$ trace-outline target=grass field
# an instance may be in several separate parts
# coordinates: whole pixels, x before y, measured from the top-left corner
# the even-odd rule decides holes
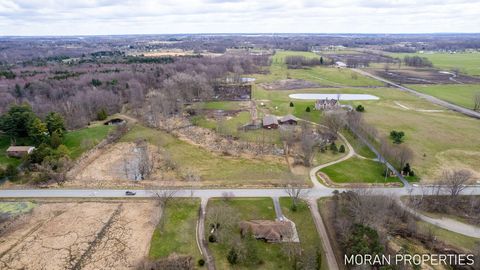
[[[201,257],[196,242],[196,223],[198,216],[199,201],[191,199],[173,199],[168,204],[161,221],[155,230],[152,237],[149,255],[152,259],[157,259],[167,257],[173,253],[184,255],[189,255],[193,257],[195,264]]]
[[[379,86],[383,85],[382,83],[370,78],[359,75],[348,69],[340,69],[332,67],[320,66],[316,66],[311,68],[301,69],[288,69],[285,63],[285,58],[288,56],[302,56],[311,58],[315,57],[319,58],[319,56],[311,52],[279,51],[272,57],[272,63],[269,69],[269,74],[256,74],[253,76],[257,79],[256,83],[271,82],[291,78],[301,79],[318,83],[322,85],[339,86]]]
[[[445,85],[409,85],[409,87],[421,92],[441,99],[446,101],[451,102],[469,109],[474,109],[474,98],[476,93],[480,93],[480,85],[454,84],[447,84]]]
[[[255,241],[255,245],[258,257],[263,261],[263,264],[249,267],[242,265],[237,265],[233,267],[227,261],[226,257],[230,249],[228,246],[218,243],[213,244],[209,243],[209,247],[214,257],[217,269],[290,269],[293,267],[288,263],[288,258],[284,255],[280,244],[272,244],[261,241]],[[274,208],[272,199],[268,198],[247,198],[245,199],[234,199],[226,201],[218,199],[209,201],[208,207],[218,204],[222,204],[225,203],[232,208],[241,220],[262,219],[274,220],[275,216]]]
[[[327,174],[332,181],[338,183],[379,183],[398,182],[398,179],[395,177],[389,177],[385,180],[383,174],[385,167],[383,164],[375,161],[354,157],[347,160],[322,169],[320,170],[324,173]]]
[[[441,53],[388,53],[390,56],[403,59],[406,56],[413,56],[415,55],[428,58],[433,64],[435,68],[450,70],[458,68],[462,73],[474,76],[480,76],[480,51],[475,53],[455,53],[457,54]]]
[[[328,268],[326,259],[323,252],[322,247],[321,240],[316,229],[311,213],[306,202],[300,200],[296,211],[291,211],[291,198],[284,197],[279,199],[282,207],[282,211],[285,216],[296,224],[296,228],[299,236],[300,242],[301,247],[303,252],[310,250],[316,250],[319,254],[320,260],[321,270],[327,270]]]
[[[348,129],[344,129],[341,133],[348,141],[352,146],[357,154],[363,157],[372,159],[376,158],[376,154],[372,152],[368,146],[363,143],[349,130]]]
[[[209,185],[226,185],[233,186],[256,185],[262,184],[269,185],[278,185],[286,180],[291,178],[291,174],[288,169],[287,165],[283,162],[230,157],[217,155],[210,152],[200,147],[189,144],[178,139],[164,132],[152,129],[139,125],[135,125],[122,139],[122,141],[132,142],[139,138],[144,138],[154,145],[160,146],[170,153],[172,160],[176,162],[180,171],[187,169],[193,169],[197,170],[204,184]]]
[[[78,158],[81,154],[87,150],[82,145],[82,141],[87,140],[91,140],[95,145],[102,140],[107,136],[109,131],[113,128],[112,126],[100,125],[94,125],[96,126],[87,127],[82,129],[71,131],[66,133],[63,144],[68,147],[70,151],[70,155],[72,159]]]

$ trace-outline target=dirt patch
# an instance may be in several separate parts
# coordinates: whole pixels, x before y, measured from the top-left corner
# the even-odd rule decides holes
[[[152,163],[153,169],[147,180],[138,180],[138,164],[140,160],[139,154],[134,143],[128,143],[122,142],[111,145],[106,149],[87,165],[82,168],[71,180],[66,182],[64,186],[75,186],[102,187],[121,186],[125,187],[146,186],[159,186],[164,179],[168,179],[172,180],[176,179],[175,173],[171,171],[163,171],[160,167],[162,157],[157,147],[149,144],[148,151],[149,159]]]
[[[270,83],[261,83],[260,86],[267,90],[290,90],[301,89],[314,88],[318,88],[327,87],[316,83],[298,79],[284,79],[286,80],[281,80]],[[332,86],[327,86],[330,87]]]
[[[480,78],[473,77],[461,75],[456,75],[452,73],[446,72],[441,72],[435,69],[418,69],[411,68],[407,69],[392,69],[388,70],[380,69],[370,69],[376,75],[399,84],[471,84],[480,83]]]
[[[153,202],[135,202],[111,203],[96,202],[70,203],[44,203],[35,208],[31,214],[25,215],[13,230],[3,235],[0,241],[0,269],[69,269],[77,267],[81,269],[135,269],[144,256],[148,254],[150,239],[158,220],[158,210]]]

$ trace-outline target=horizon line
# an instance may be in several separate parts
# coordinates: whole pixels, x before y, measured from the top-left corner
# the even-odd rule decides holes
[[[454,34],[461,35],[480,35],[480,32],[423,32],[419,33],[407,32],[390,33],[386,32],[381,33],[379,32],[356,32],[358,33],[350,32],[334,32],[330,33],[326,32],[279,32],[218,32],[190,33],[186,32],[184,33],[150,33],[128,34],[70,34],[66,35],[62,34],[40,35],[0,35],[0,38],[18,38],[41,37],[55,37],[59,38],[64,37],[98,37],[121,36],[175,36],[184,35],[195,36],[210,35],[214,36],[229,35],[450,35]]]

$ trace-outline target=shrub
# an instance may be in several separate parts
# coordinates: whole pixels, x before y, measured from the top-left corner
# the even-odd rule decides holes
[[[394,130],[390,132],[390,138],[394,141],[392,142],[396,144],[400,144],[404,141],[403,140],[405,133],[402,131],[398,131]]]
[[[360,105],[359,104],[356,108],[356,111],[359,112],[364,112],[365,110],[364,106]]]
[[[330,146],[330,150],[334,153],[337,153],[339,151],[338,148],[334,142],[332,142]]]
[[[199,259],[198,262],[199,267],[200,266],[204,266],[205,264],[205,260],[203,259]]]
[[[17,169],[14,165],[10,164],[9,164],[6,168],[4,172],[4,176],[10,179],[11,180],[15,179],[18,175],[18,171]]]
[[[341,145],[339,149],[340,154],[341,153],[345,153],[346,149],[345,151],[345,146],[343,145]]]
[[[106,119],[108,116],[108,114],[104,108],[103,108],[98,112],[97,113],[97,120],[101,121]]]
[[[217,242],[217,239],[215,235],[213,234],[211,234],[208,239],[210,243],[214,243]]]
[[[290,102],[290,107],[294,107],[294,106],[293,102]]]
[[[311,110],[309,106],[305,108],[307,109],[304,111],[309,112],[311,111]]]
[[[232,265],[234,265],[238,263],[238,255],[234,247],[232,247],[229,252],[227,256],[227,258],[228,262]]]

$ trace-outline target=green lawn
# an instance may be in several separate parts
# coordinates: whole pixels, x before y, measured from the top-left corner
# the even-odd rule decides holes
[[[122,141],[132,142],[139,138],[145,138],[151,143],[162,147],[170,153],[172,160],[177,163],[179,172],[188,169],[193,169],[197,170],[201,177],[203,185],[221,185],[238,186],[263,184],[268,185],[278,185],[291,178],[291,175],[285,162],[281,162],[231,157],[214,154],[198,146],[192,145],[182,141],[164,132],[152,129],[139,125],[135,125],[131,129],[122,139]]]
[[[152,259],[157,259],[167,257],[173,253],[192,256],[194,259],[194,263],[197,263],[198,259],[202,258],[199,252],[196,242],[196,224],[198,217],[199,200],[189,199],[173,199],[168,204],[161,221],[155,230],[151,239],[149,255]]]
[[[230,248],[227,244],[213,243],[207,243],[214,257],[217,269],[292,269],[292,266],[288,263],[288,259],[283,253],[281,244],[266,243],[263,241],[255,241],[257,253],[258,257],[263,261],[263,264],[249,267],[242,265],[237,265],[233,267],[229,264],[226,258]],[[273,220],[275,217],[275,213],[272,198],[246,198],[244,199],[233,199],[226,201],[219,199],[209,200],[208,207],[218,204],[222,204],[225,203],[232,208],[241,220],[262,219],[268,219]],[[240,232],[238,228],[238,232],[233,232],[239,234]]]
[[[98,125],[94,126],[88,127],[85,128],[67,132],[64,139],[63,144],[68,147],[70,151],[70,155],[72,159],[78,158],[81,154],[89,149],[82,146],[83,141],[89,140],[95,145],[105,138],[113,127],[105,125]]]
[[[385,166],[381,163],[375,161],[354,157],[344,161],[327,167],[321,170],[324,173],[328,175],[333,182],[340,183],[385,183],[385,179],[383,175],[384,170]],[[386,178],[386,182],[398,182],[397,178],[393,177]]]
[[[257,79],[256,83],[271,82],[291,78],[301,79],[318,83],[322,85],[339,86],[380,86],[384,84],[375,80],[358,74],[348,69],[339,69],[334,67],[318,66],[302,69],[288,69],[285,63],[285,58],[288,56],[303,56],[313,58],[319,56],[311,52],[283,51],[278,51],[272,58],[272,63],[269,69],[269,74],[256,74],[253,76]]]
[[[390,56],[403,59],[406,56],[413,56],[415,55],[428,58],[433,64],[435,68],[450,70],[455,69],[459,69],[462,73],[474,76],[480,76],[480,52],[470,53],[455,53],[457,54],[441,53],[388,53]]]
[[[409,85],[409,87],[421,92],[441,99],[446,101],[451,102],[469,109],[474,109],[474,100],[475,94],[480,93],[480,85],[451,84],[447,84],[445,85]]]
[[[370,149],[370,148],[363,143],[349,130],[348,129],[344,129],[341,134],[345,137],[352,146],[357,154],[366,158],[370,158],[372,159],[376,158],[376,155]]]
[[[296,211],[291,211],[291,199],[287,197],[281,197],[280,202],[282,207],[282,211],[285,216],[296,224],[296,228],[299,236],[302,252],[309,250],[314,250],[320,253],[320,258],[321,270],[328,269],[327,262],[323,250],[320,238],[316,229],[316,227],[309,209],[307,203],[304,201],[300,201]]]

